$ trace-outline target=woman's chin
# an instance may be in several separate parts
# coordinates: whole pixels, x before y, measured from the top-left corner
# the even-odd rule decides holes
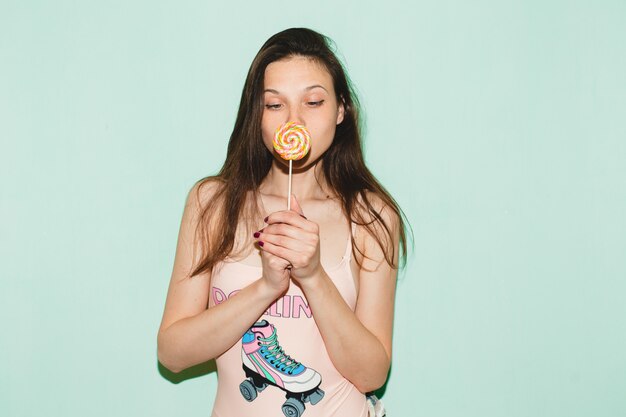
[[[293,160],[293,167],[292,165],[293,172],[301,172],[305,171],[315,165],[319,161],[320,157],[312,157],[312,153],[308,153],[304,158],[297,160]],[[282,169],[288,172],[289,166],[289,160],[286,160],[281,157],[274,151],[274,156],[276,164]]]

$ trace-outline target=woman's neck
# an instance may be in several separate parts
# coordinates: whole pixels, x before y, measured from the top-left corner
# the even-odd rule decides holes
[[[301,201],[312,199],[325,199],[332,195],[324,176],[322,168],[322,161],[320,160],[305,169],[297,169],[294,167],[292,173],[292,193]],[[262,182],[259,188],[259,192],[266,195],[270,195],[287,199],[288,189],[288,183],[289,171],[288,167],[273,160],[273,162],[269,172]]]

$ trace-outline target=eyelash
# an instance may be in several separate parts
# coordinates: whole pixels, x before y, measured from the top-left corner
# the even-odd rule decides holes
[[[307,102],[307,104],[312,106],[315,107],[319,107],[323,104],[325,100],[318,100],[320,101],[312,102]],[[278,110],[279,107],[277,107],[282,105],[280,104],[268,104],[264,106],[270,110]]]

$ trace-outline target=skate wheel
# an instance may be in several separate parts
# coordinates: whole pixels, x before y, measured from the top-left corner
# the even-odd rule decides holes
[[[324,396],[324,391],[320,389],[317,389],[316,391],[310,394],[308,398],[309,402],[313,405],[317,404]]]
[[[283,414],[287,417],[300,417],[306,408],[302,402],[295,398],[288,398],[285,402],[282,407]]]
[[[240,391],[243,397],[249,402],[253,401],[257,396],[257,391],[254,386],[252,382],[248,380],[244,380],[240,385]]]

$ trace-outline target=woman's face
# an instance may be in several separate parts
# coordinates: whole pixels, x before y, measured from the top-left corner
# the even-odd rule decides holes
[[[332,77],[324,67],[307,57],[296,56],[291,58],[270,63],[265,70],[264,79],[264,107],[262,119],[262,134],[264,143],[270,152],[274,152],[272,143],[276,129],[286,122],[292,121],[304,126],[309,130],[311,137],[309,155],[300,161],[294,161],[294,166],[303,167],[317,161],[322,154],[330,147],[334,137],[336,126],[343,121],[344,113],[344,105],[337,102]],[[277,158],[285,164],[289,163],[275,154]]]

